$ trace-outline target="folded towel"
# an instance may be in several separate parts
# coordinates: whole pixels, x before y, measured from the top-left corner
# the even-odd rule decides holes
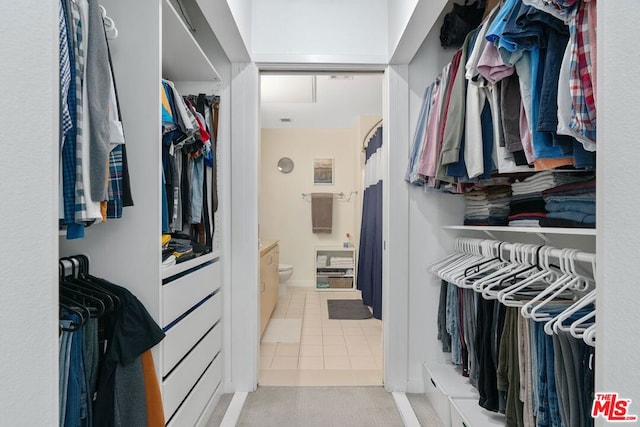
[[[332,234],[333,197],[332,193],[311,193],[312,215],[312,232],[316,234],[323,233]]]

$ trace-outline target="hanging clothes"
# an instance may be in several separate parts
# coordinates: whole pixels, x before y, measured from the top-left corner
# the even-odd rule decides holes
[[[101,10],[96,0],[61,0],[59,20],[60,38],[60,171],[60,225],[67,228],[67,239],[84,238],[84,228],[95,223],[121,217],[123,207],[133,205],[130,187],[124,135],[120,114],[114,75]]]
[[[366,147],[366,152],[363,207],[358,262],[357,289],[361,290],[364,304],[372,308],[374,317],[382,320],[382,260],[383,256],[382,237],[382,225],[383,175],[384,155],[382,150],[383,138],[382,140],[383,128],[379,126]]]

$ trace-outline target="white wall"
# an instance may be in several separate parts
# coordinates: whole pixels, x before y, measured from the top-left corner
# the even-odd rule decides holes
[[[252,17],[251,0],[226,0],[233,16],[241,36],[249,52],[251,51],[252,31]]]
[[[356,153],[357,137],[355,129],[262,129],[260,176],[260,232],[261,240],[280,240],[280,263],[293,265],[294,273],[291,279],[292,284],[313,286],[315,277],[314,268],[314,249],[319,246],[335,246],[342,247],[347,232],[356,234],[355,217],[358,211],[358,199],[354,197],[349,201],[335,199],[333,207],[333,234],[313,234],[311,222],[311,202],[302,198],[300,193],[323,192],[344,192],[346,196],[352,191],[360,191],[360,170],[353,167],[357,161]],[[334,185],[313,185],[313,162],[314,158],[334,158]],[[296,166],[290,174],[284,174],[277,170],[277,162],[282,157],[290,157]],[[359,243],[353,236],[352,243]]]
[[[389,48],[391,53],[395,50],[402,36],[411,16],[419,2],[419,0],[388,0],[388,22]]]
[[[255,62],[298,63],[371,63],[385,64],[388,60],[387,35],[387,0],[302,0],[298,1],[284,0],[273,0],[268,2],[260,0],[252,0],[252,28],[251,57]]]
[[[58,2],[29,1],[4,3],[0,24],[5,36],[0,44],[0,80],[3,84],[0,112],[2,119],[2,134],[6,141],[0,161],[0,192],[3,200],[0,205],[1,229],[5,249],[0,264],[0,289],[2,293],[0,315],[2,350],[0,354],[0,412],[3,425],[53,426],[58,424],[58,346],[57,281],[58,239],[57,234],[58,154],[58,63],[57,56],[58,34]],[[25,125],[29,120],[29,112],[37,112],[37,131],[26,131]]]
[[[405,64],[410,62],[440,16],[445,9],[450,10],[448,6],[454,0],[389,0],[389,54],[390,62],[394,64]],[[435,27],[439,32],[440,22]]]
[[[409,391],[417,392],[422,391],[421,364],[426,361],[443,360],[440,343],[437,339],[436,323],[440,282],[437,277],[426,272],[426,265],[442,257],[450,250],[455,234],[442,230],[442,225],[462,224],[464,209],[463,197],[430,191],[425,193],[424,188],[411,185],[409,189],[410,206],[409,211],[409,285],[410,289],[409,308]],[[444,50],[440,47],[439,36],[439,23],[437,23],[427,37],[409,66],[410,108],[410,136],[413,138],[426,87],[436,78],[443,66],[451,60],[453,52]]]
[[[621,184],[628,181],[637,169],[640,158],[640,146],[637,142],[638,138],[637,114],[640,97],[640,87],[631,83],[635,81],[640,59],[637,55],[628,55],[628,50],[640,37],[640,30],[636,24],[640,18],[640,8],[637,2],[632,0],[619,0],[614,2],[598,1],[598,85],[597,89],[598,107],[598,187],[597,191],[598,239],[598,273],[596,390],[603,392],[619,392],[622,398],[634,400],[629,410],[631,414],[640,415],[640,372],[637,368],[640,364],[640,344],[636,326],[640,321],[640,311],[637,304],[640,299],[638,249],[640,245],[640,232],[637,217],[640,207],[640,199],[634,191]]]

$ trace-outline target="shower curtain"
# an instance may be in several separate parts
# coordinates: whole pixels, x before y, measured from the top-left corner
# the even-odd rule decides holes
[[[378,127],[368,144],[366,151],[363,206],[358,261],[357,289],[361,290],[363,302],[373,309],[373,316],[378,319],[382,319],[382,208],[384,159],[382,149],[382,127]]]

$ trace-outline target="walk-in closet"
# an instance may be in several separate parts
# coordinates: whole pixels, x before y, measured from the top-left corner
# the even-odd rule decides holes
[[[201,417],[208,418],[223,390],[223,246],[224,222],[222,218],[226,201],[224,164],[229,145],[229,101],[228,96],[229,62],[197,5],[193,2],[186,11],[182,4],[163,1],[130,4],[120,1],[100,2],[115,30],[107,34],[113,77],[119,101],[119,115],[124,132],[132,205],[124,207],[121,217],[82,227],[84,238],[72,235],[68,226],[60,230],[60,257],[86,256],[88,273],[124,287],[142,303],[163,338],[153,342],[152,353],[160,404],[143,411],[149,422],[176,426],[195,425]],[[131,416],[122,405],[136,400],[131,397],[122,402],[117,396],[115,422],[127,423]],[[107,329],[102,347],[108,350],[99,360],[111,358],[116,343]],[[78,272],[67,268],[65,281],[73,281]],[[122,376],[128,374],[116,371],[116,397]],[[61,295],[73,295],[70,286],[61,286]],[[116,359],[124,371],[129,359]],[[92,396],[95,390],[88,390],[85,395]],[[106,382],[99,374],[98,384]],[[85,273],[76,281],[81,285]],[[99,328],[105,327],[98,316]],[[126,328],[135,328],[135,321]]]
[[[496,125],[494,107],[508,100],[492,89],[496,78],[503,89],[514,88],[510,65],[520,77],[528,68],[490,52],[482,85],[466,66],[473,40],[443,48],[455,34],[440,31],[454,9],[454,0],[261,1],[157,0],[63,0],[7,2],[0,17],[0,79],[3,83],[0,209],[4,247],[0,270],[2,340],[0,404],[3,425],[52,426],[82,411],[60,397],[109,385],[140,392],[145,381],[155,391],[115,397],[131,406],[163,402],[148,412],[159,426],[205,426],[222,394],[236,393],[230,407],[240,413],[244,399],[260,385],[260,248],[259,244],[260,74],[266,72],[383,72],[382,193],[382,380],[385,399],[393,392],[398,408],[413,413],[405,393],[424,395],[444,426],[531,425],[531,415],[554,424],[605,426],[612,419],[640,415],[640,343],[634,326],[640,322],[637,253],[640,246],[639,201],[632,182],[640,157],[637,124],[639,89],[637,83],[640,7],[635,0],[489,0],[480,20],[466,29],[483,41],[482,22],[490,15],[509,26],[508,7],[538,7],[571,26],[550,22],[562,40],[582,39],[571,60],[545,61],[533,54],[527,65],[545,70],[529,82],[534,89],[553,77],[564,85],[568,62],[570,95],[580,85],[585,93],[556,100],[558,108],[571,104],[580,115],[561,130],[533,120],[540,109],[513,108],[508,129]],[[96,103],[108,107],[106,139],[86,187],[79,131],[68,141],[69,123],[92,124],[62,93],[84,95],[83,67],[92,70],[86,94],[100,88]],[[131,352],[101,352],[99,338],[97,354],[135,361],[132,387],[120,381],[126,372],[119,368],[83,381],[71,365],[94,371],[95,359],[78,360],[82,339],[112,331],[126,301],[133,327],[121,342]],[[518,150],[523,128],[531,132],[582,133],[575,144],[552,143],[536,151]],[[85,41],[111,59],[73,63]],[[108,45],[88,32],[81,20],[102,21]],[[461,89],[478,103],[441,104],[442,97],[461,96]],[[429,139],[446,148],[446,155],[430,157],[438,146],[415,143]],[[164,137],[185,126],[186,141]],[[484,175],[495,181],[490,188],[473,181]],[[624,414],[612,412],[613,400],[626,405]],[[467,113],[457,116],[463,107],[477,114],[467,127]],[[574,8],[568,17],[551,5]],[[598,71],[575,68],[596,61]],[[473,147],[447,143],[456,140],[476,143]],[[565,160],[548,162],[549,151]],[[115,417],[112,402],[101,401]],[[572,21],[577,10],[586,21]],[[488,38],[498,47],[502,36]],[[429,122],[436,114],[448,120]],[[185,147],[200,140],[194,152]]]

